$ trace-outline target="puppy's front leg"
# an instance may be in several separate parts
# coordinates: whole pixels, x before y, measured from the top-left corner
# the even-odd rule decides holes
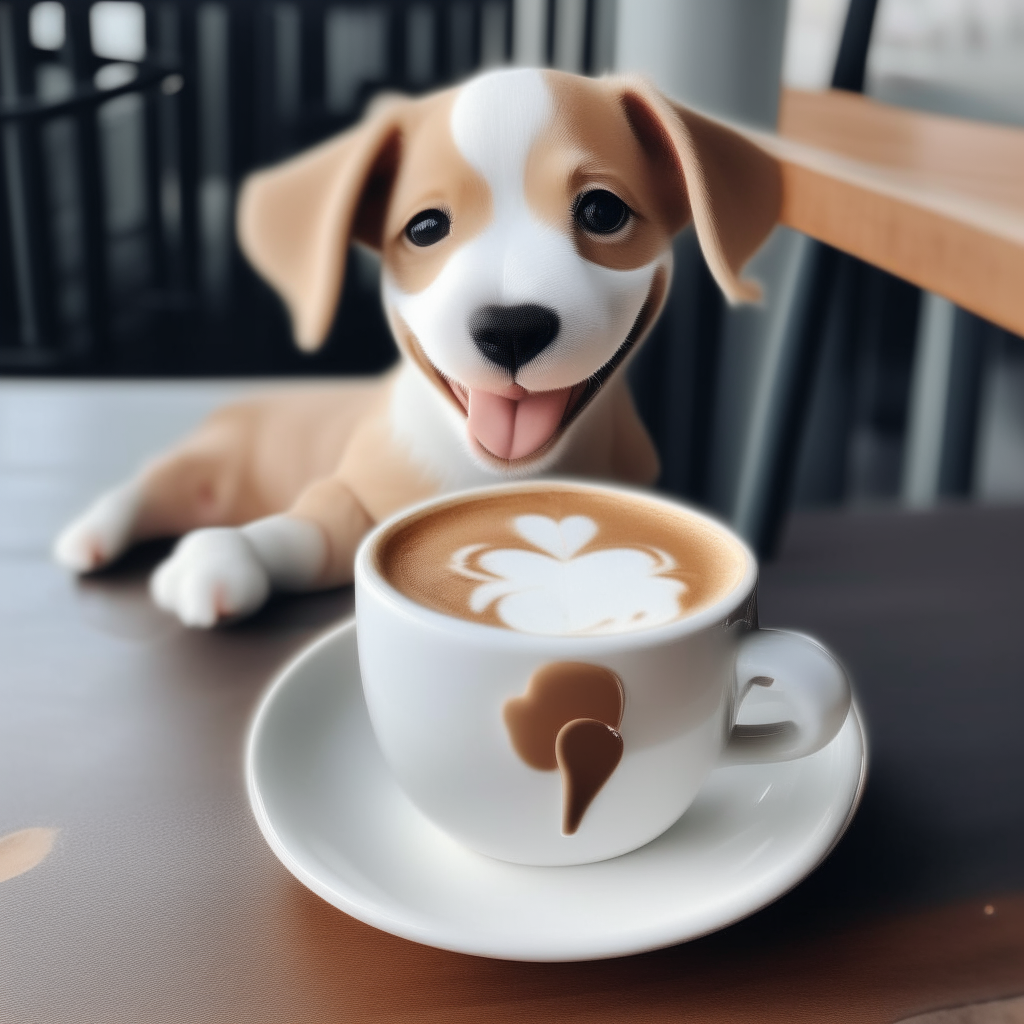
[[[168,560],[157,569],[151,581],[152,598],[163,609],[174,614],[187,626],[208,628],[226,620],[241,618],[258,610],[273,590],[306,591],[351,583],[354,551],[373,523],[346,485],[336,477],[318,481],[304,492],[289,513],[267,517],[238,528],[227,527],[196,530],[184,537]]]
[[[171,556],[156,569],[149,587],[155,604],[176,616],[187,626],[208,628],[224,620],[241,618],[254,612],[265,602],[272,590],[311,590],[321,570],[326,546],[321,532],[315,524],[286,515],[274,515],[240,527],[215,527],[192,531],[179,542]]]

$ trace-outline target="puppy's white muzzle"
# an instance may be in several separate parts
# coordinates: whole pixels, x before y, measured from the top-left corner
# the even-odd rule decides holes
[[[526,209],[494,221],[481,235],[457,249],[436,279],[418,294],[405,293],[385,274],[382,296],[412,331],[429,362],[455,386],[456,395],[466,403],[470,433],[484,448],[500,458],[523,458],[547,444],[558,430],[572,388],[608,364],[625,341],[649,293],[656,270],[670,262],[668,253],[642,267],[627,271],[614,270],[583,260],[567,235],[536,220]],[[559,333],[537,355],[513,371],[485,356],[472,337],[472,320],[485,306],[513,306],[528,304],[546,307],[558,315]]]

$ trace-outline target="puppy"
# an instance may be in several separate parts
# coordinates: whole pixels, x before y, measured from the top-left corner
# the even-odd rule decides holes
[[[151,579],[152,598],[188,626],[206,627],[255,612],[273,590],[302,591],[350,583],[355,548],[372,525],[406,505],[449,490],[515,477],[558,472],[648,485],[658,476],[657,456],[632,404],[622,370],[661,311],[671,278],[671,238],[691,220],[711,271],[730,301],[756,299],[757,287],[737,275],[777,221],[782,188],[775,161],[734,131],[672,103],[639,78],[609,77],[597,81],[554,71],[500,70],[421,99],[391,98],[376,103],[358,126],[292,159],[249,177],[240,194],[237,231],[246,256],[286,302],[299,347],[311,351],[321,345],[334,317],[351,240],[381,254],[383,304],[403,358],[383,377],[256,399],[218,411],[186,441],[101,498],[63,531],[55,543],[56,560],[78,573],[100,569],[143,538],[186,535]]]

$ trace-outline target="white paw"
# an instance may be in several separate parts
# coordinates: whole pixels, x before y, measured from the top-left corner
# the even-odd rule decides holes
[[[76,573],[88,573],[104,567],[121,555],[131,543],[132,532],[141,499],[141,486],[133,480],[102,495],[60,533],[53,544],[52,555],[59,564]]]
[[[185,626],[209,628],[225,620],[238,618],[252,613],[264,603],[270,592],[270,581],[253,548],[238,529],[228,527],[196,530],[184,537],[178,544],[170,557],[157,568],[150,582],[150,592],[156,604],[164,610],[176,615]]]

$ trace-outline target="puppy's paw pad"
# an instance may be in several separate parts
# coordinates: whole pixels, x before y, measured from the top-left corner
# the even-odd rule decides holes
[[[215,528],[196,531],[184,538],[169,559],[158,568],[151,581],[151,594],[158,606],[177,616],[184,625],[197,628],[206,628],[251,614],[264,603],[270,591],[270,579],[251,546],[237,529]]]
[[[82,574],[98,570],[109,564],[122,554],[129,545],[139,503],[139,491],[137,485],[129,483],[104,494],[59,534],[53,545],[52,554],[57,563],[74,572]]]
[[[113,559],[107,552],[102,539],[86,524],[74,523],[60,534],[54,543],[52,551],[54,560],[63,567],[78,574],[86,574],[97,570],[110,563]]]

